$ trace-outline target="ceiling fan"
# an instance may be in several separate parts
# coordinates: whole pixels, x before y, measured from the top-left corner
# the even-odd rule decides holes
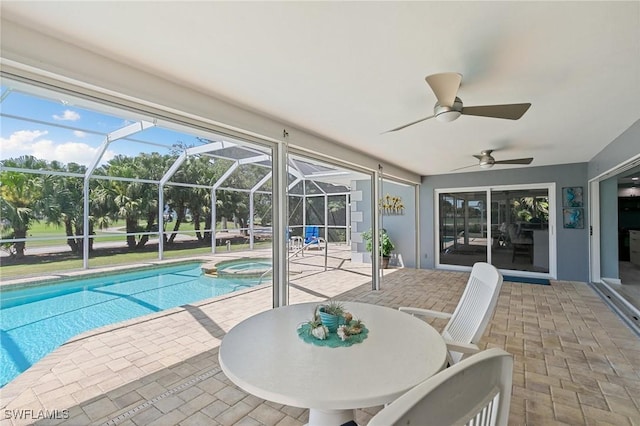
[[[502,160],[496,161],[494,157],[490,154],[494,151],[492,150],[484,150],[480,152],[480,155],[474,155],[472,156],[479,160],[479,164],[476,164],[455,169],[451,170],[454,171],[459,170],[471,167],[479,166],[481,168],[486,169],[491,168],[495,165],[505,164],[518,165],[526,165],[530,164],[533,160],[533,158],[522,158],[516,159]]]
[[[425,78],[435,95],[437,99],[432,116],[426,117],[387,131],[382,133],[394,132],[435,117],[438,121],[447,122],[455,120],[461,115],[469,115],[507,119],[514,120],[520,119],[532,104],[528,103],[478,106],[464,107],[461,99],[456,96],[462,79],[462,74],[451,72],[430,75]]]

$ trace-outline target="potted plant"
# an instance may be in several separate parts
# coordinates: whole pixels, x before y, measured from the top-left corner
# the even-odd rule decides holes
[[[319,305],[317,309],[317,314],[322,324],[326,326],[330,332],[336,332],[338,325],[344,321],[342,317],[346,312],[342,303],[335,301],[331,300],[325,304]]]
[[[390,238],[386,230],[382,229],[380,233],[379,243],[380,245],[380,254],[382,258],[381,267],[387,269],[391,253],[395,248],[394,244]],[[362,234],[365,241],[367,251],[372,252],[373,248],[372,232],[371,229]]]

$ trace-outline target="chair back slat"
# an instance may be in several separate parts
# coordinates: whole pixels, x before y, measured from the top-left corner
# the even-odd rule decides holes
[[[443,330],[442,334],[445,339],[461,342],[476,344],[482,336],[494,312],[503,280],[502,274],[492,265],[483,262],[479,262],[474,265],[466,287],[460,300],[448,323]],[[452,363],[458,363],[464,354],[451,351],[449,355]]]
[[[513,356],[501,349],[493,348],[473,355],[442,371],[409,391],[383,409],[370,420],[368,426],[435,425],[460,425],[503,426],[507,425],[511,398],[513,371]]]

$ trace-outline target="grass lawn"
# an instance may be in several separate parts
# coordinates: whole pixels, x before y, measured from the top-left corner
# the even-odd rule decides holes
[[[42,220],[41,222],[33,222],[27,234],[27,248],[41,248],[49,246],[60,246],[67,245],[66,233],[64,227],[46,223]],[[115,242],[122,241],[124,245],[126,237],[121,234],[126,232],[125,220],[120,220],[111,223],[108,229],[97,229],[94,237],[101,242]],[[182,222],[178,233],[190,236],[195,236],[195,231],[194,224],[189,222]],[[166,232],[173,232],[173,223],[170,222],[166,224]],[[217,223],[217,231],[222,230],[221,223]],[[38,238],[45,238],[41,240]]]
[[[69,251],[63,252],[33,255],[28,255],[21,259],[1,258],[0,279],[11,279],[29,276],[50,275],[59,272],[83,269],[83,260]],[[89,267],[94,268],[118,265],[131,264],[158,259],[157,244],[149,244],[140,250],[129,250],[126,246],[113,248],[97,248],[90,254]],[[165,247],[164,258],[173,259],[211,254],[210,246],[194,241],[175,243],[169,247]],[[250,249],[248,244],[231,244],[231,251],[241,251]],[[255,249],[271,247],[271,241],[261,241],[254,244]],[[227,249],[224,247],[217,248],[222,251]]]

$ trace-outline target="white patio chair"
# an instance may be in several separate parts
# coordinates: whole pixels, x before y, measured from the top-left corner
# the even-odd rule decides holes
[[[450,319],[441,333],[449,351],[449,365],[455,364],[460,361],[464,355],[478,352],[480,348],[476,345],[482,336],[494,312],[503,279],[502,274],[493,266],[484,262],[479,262],[474,264],[466,287],[456,308],[452,314],[425,309],[406,307],[400,307],[399,310],[410,314],[442,319]]]
[[[501,349],[494,348],[472,355],[455,365],[440,372],[413,388],[377,413],[369,422],[368,426],[438,425],[506,426],[508,421],[512,389],[513,365],[513,356]]]

